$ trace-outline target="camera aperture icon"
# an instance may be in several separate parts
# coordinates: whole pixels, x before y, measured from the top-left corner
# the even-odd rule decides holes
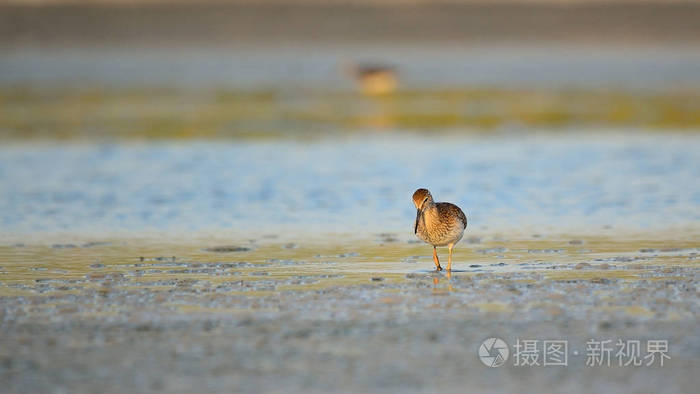
[[[489,338],[483,341],[479,347],[478,351],[478,355],[483,364],[489,367],[499,367],[505,363],[509,356],[509,349],[507,343],[501,339],[493,337],[494,338]]]

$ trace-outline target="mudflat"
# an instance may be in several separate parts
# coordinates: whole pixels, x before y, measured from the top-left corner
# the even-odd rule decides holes
[[[432,272],[431,249],[405,234],[383,233],[361,238],[339,235],[304,240],[277,233],[254,237],[170,239],[146,238],[38,240],[0,245],[0,319],[0,376],[5,392],[188,391],[355,391],[462,392],[466,387],[487,392],[515,391],[523,385],[548,392],[587,392],[592,388],[615,392],[690,392],[699,381],[694,366],[700,352],[696,330],[698,322],[698,229],[661,234],[604,230],[599,235],[496,233],[468,236],[456,250],[452,275]],[[567,366],[516,366],[513,354],[500,368],[489,368],[480,362],[477,351],[483,339],[497,336],[513,346],[520,340],[566,340],[568,345]],[[620,367],[614,352],[608,357],[612,366],[588,365],[590,340],[615,342],[619,340],[668,341],[667,360]]]

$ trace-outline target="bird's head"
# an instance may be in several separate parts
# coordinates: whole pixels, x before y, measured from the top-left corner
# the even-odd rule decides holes
[[[422,210],[427,203],[431,203],[433,200],[432,196],[428,190],[423,188],[420,188],[415,191],[413,195],[413,201],[418,211]]]

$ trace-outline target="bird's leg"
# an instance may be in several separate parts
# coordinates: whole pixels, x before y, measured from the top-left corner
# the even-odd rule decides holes
[[[451,260],[453,248],[454,244],[450,244],[448,245],[449,251],[448,264],[447,271],[450,272],[451,272]]]
[[[435,262],[437,271],[441,271],[442,269],[442,267],[440,265],[436,249],[435,245],[434,248],[434,255],[433,253],[434,261]]]

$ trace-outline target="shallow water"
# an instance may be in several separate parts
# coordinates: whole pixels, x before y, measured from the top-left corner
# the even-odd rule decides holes
[[[537,232],[559,230],[597,231],[605,227],[638,229],[694,227],[700,218],[700,161],[696,153],[700,150],[700,140],[695,134],[621,134],[601,132],[593,135],[547,134],[513,138],[508,134],[492,137],[384,135],[309,141],[230,142],[83,144],[9,144],[0,148],[0,227],[5,234],[49,234],[58,232],[115,234],[134,231],[171,233],[218,232],[243,234],[287,231],[307,233],[393,232],[409,235],[414,212],[410,197],[414,189],[427,186],[438,200],[459,204],[469,216],[469,232],[508,228]]]
[[[262,290],[254,286],[263,282],[268,291],[305,291],[383,281],[394,283],[427,276],[439,279],[486,277],[516,278],[535,277],[539,280],[588,280],[596,278],[621,279],[631,283],[657,277],[680,279],[686,270],[693,277],[700,247],[696,232],[667,233],[663,236],[643,232],[620,234],[613,237],[607,234],[579,236],[562,234],[553,235],[504,233],[469,237],[456,248],[452,275],[434,272],[430,247],[410,236],[390,233],[371,234],[372,238],[338,236],[292,239],[269,234],[258,238],[194,237],[186,239],[144,238],[93,238],[76,242],[30,242],[0,245],[2,296],[34,295],[59,290],[54,287],[70,284],[78,286],[79,293],[105,281],[115,281],[125,288],[144,286],[146,290],[156,290],[159,282],[167,288],[183,281],[211,285],[227,283],[231,286],[225,292]],[[239,287],[245,282],[252,284],[253,288]],[[441,248],[440,255],[446,258]]]

